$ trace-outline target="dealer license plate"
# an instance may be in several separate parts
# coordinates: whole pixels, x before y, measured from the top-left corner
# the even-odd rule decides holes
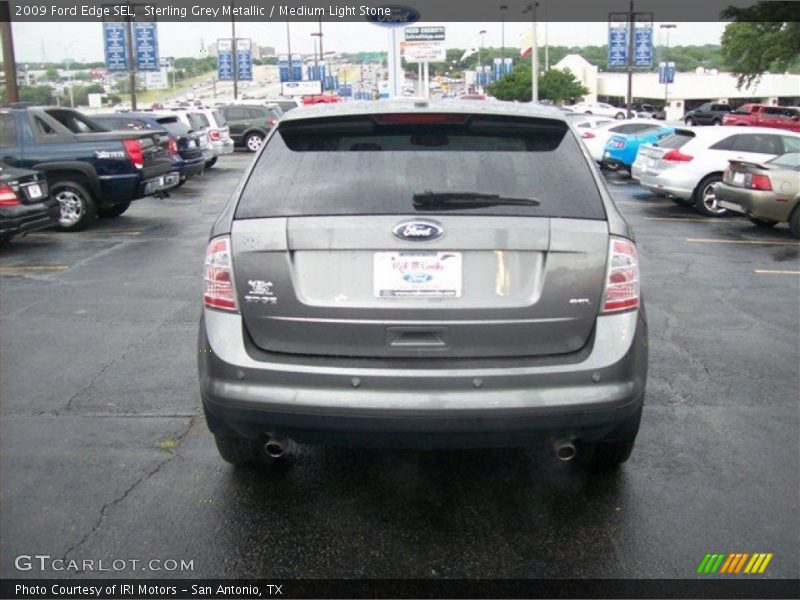
[[[462,254],[455,252],[375,252],[374,257],[374,295],[379,298],[416,297],[461,297],[462,289]]]

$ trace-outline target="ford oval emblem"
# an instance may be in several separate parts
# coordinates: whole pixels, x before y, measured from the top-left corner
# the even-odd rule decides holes
[[[415,284],[428,283],[433,279],[433,276],[427,273],[408,273],[403,276],[403,279],[407,282]]]
[[[429,241],[439,237],[445,232],[438,224],[428,221],[408,221],[399,224],[392,229],[392,233],[397,237],[404,240],[413,241]]]
[[[376,8],[389,10],[389,14],[385,14],[385,10],[378,10],[375,14],[371,14],[366,17],[368,21],[380,26],[391,27],[399,27],[409,25],[419,20],[421,16],[420,12],[413,8],[400,5],[385,5]]]

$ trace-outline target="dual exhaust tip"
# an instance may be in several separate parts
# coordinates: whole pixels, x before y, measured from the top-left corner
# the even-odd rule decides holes
[[[576,456],[576,448],[571,440],[558,439],[553,441],[553,450],[557,459],[561,461],[570,461]],[[264,447],[265,452],[271,459],[279,459],[286,453],[286,444],[277,438],[269,438]]]

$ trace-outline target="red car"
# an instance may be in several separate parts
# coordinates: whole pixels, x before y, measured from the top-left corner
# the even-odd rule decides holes
[[[771,106],[748,103],[725,115],[722,122],[723,125],[740,126],[755,126],[776,128],[800,132],[800,109],[793,107]]]
[[[313,104],[328,103],[336,103],[340,102],[340,97],[335,95],[331,95],[319,94],[321,95],[309,96],[305,96],[303,99],[303,103],[307,105]]]

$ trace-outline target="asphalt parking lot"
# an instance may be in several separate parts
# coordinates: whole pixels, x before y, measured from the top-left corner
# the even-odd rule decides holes
[[[163,200],[138,200],[122,218],[102,221],[83,233],[42,232],[15,240],[0,251],[0,481],[1,577],[179,576],[188,577],[692,577],[706,552],[774,552],[764,577],[800,577],[798,414],[800,347],[800,245],[784,225],[762,232],[742,218],[706,219],[619,178],[610,180],[610,189],[637,232],[650,333],[650,374],[642,429],[632,458],[614,475],[590,475],[554,459],[548,449],[439,452],[294,448],[287,464],[267,472],[235,470],[220,460],[200,412],[196,378],[197,324],[201,309],[201,267],[207,232],[251,156],[237,153]],[[105,572],[17,571],[14,557],[35,554],[78,560],[193,560],[193,571],[145,571],[141,567]]]

